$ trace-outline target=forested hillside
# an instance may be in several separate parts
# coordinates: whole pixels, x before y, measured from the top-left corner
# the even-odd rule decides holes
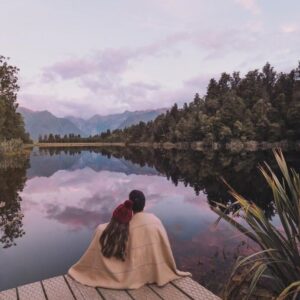
[[[102,133],[101,136],[95,137],[94,140],[109,142],[184,142],[203,141],[209,143],[216,141],[221,143],[225,143],[233,139],[238,139],[244,141],[250,140],[263,141],[296,140],[300,139],[300,81],[295,81],[295,70],[288,73],[277,73],[268,62],[261,71],[257,70],[250,71],[243,78],[238,71],[231,74],[223,73],[219,80],[211,79],[208,85],[206,95],[201,98],[197,93],[193,101],[179,109],[176,103],[171,109],[154,120],[147,123],[141,122],[137,125],[131,126],[122,130],[118,129],[111,132]]]

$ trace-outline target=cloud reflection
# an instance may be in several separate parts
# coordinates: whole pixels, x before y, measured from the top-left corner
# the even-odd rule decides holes
[[[97,172],[90,168],[83,166],[79,169],[57,171],[50,177],[34,177],[28,180],[22,195],[23,199],[23,210],[26,217],[26,225],[40,226],[42,231],[47,227],[47,233],[52,233],[54,237],[58,228],[63,236],[67,236],[71,233],[75,233],[77,237],[93,233],[93,229],[99,224],[109,221],[113,210],[117,205],[127,199],[129,192],[133,189],[140,189],[146,194],[146,210],[155,214],[161,219],[167,230],[177,263],[180,269],[191,271],[195,278],[215,290],[219,290],[218,283],[223,283],[236,256],[251,250],[243,237],[239,236],[228,224],[221,222],[217,228],[213,228],[212,224],[216,221],[217,217],[211,210],[208,204],[206,195],[201,192],[196,196],[193,187],[187,187],[181,182],[176,186],[165,177],[151,174],[127,174],[120,172],[101,170]],[[217,276],[215,270],[219,270]],[[42,233],[40,239],[44,238]]]
[[[37,177],[31,179],[27,181],[26,187],[22,195],[24,202],[23,208],[28,216],[31,210],[37,210],[45,217],[59,222],[66,225],[71,229],[77,229],[83,227],[96,227],[99,223],[108,221],[113,210],[117,205],[127,199],[129,192],[133,189],[139,189],[144,191],[147,199],[147,209],[152,210],[161,201],[171,199],[184,201],[189,205],[206,206],[204,196],[196,197],[193,190],[185,188],[183,184],[179,184],[177,188],[165,178],[160,176],[136,175],[135,174],[127,175],[123,173],[106,171],[96,172],[88,168],[71,171],[62,170],[57,172],[49,178]]]

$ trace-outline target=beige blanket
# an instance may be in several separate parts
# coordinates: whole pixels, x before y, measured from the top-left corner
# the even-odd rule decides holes
[[[112,258],[107,258],[102,255],[99,240],[100,236],[107,224],[102,224],[98,226],[92,241],[85,253],[77,263],[70,268],[68,272],[71,277],[83,284],[94,287],[101,287],[117,289],[135,289],[140,287],[147,283],[156,283],[160,286],[182,276],[190,276],[190,273],[178,271],[176,267],[166,232],[160,220],[152,214],[140,212],[133,216],[129,226],[128,254],[125,262]]]

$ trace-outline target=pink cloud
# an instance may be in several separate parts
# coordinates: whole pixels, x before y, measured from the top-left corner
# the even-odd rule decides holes
[[[148,90],[159,90],[161,88],[160,85],[156,84],[150,84],[139,81],[140,82],[135,82],[131,84],[131,86],[136,88]]]
[[[89,117],[97,113],[103,114],[118,113],[127,110],[139,110],[172,106],[176,102],[180,104],[191,101],[196,93],[204,94],[210,78],[215,76],[217,72],[238,70],[243,71],[248,69],[259,68],[267,61],[273,61],[265,53],[269,52],[276,61],[287,61],[287,56],[282,51],[288,34],[265,32],[260,21],[245,24],[238,28],[215,29],[179,32],[144,46],[133,48],[108,48],[83,57],[68,59],[43,68],[42,85],[22,90],[20,96],[20,102],[23,106],[39,110],[47,109],[60,116],[71,115]],[[199,51],[201,58],[200,66],[204,65],[205,69],[199,70],[199,74],[187,79],[186,74],[182,71],[182,81],[171,87],[158,82],[158,78],[152,78],[147,73],[144,80],[137,80],[135,70],[139,63],[143,65],[145,60],[159,59],[163,56],[179,55],[176,51],[182,50],[181,44],[188,44]],[[239,59],[229,70],[221,67],[222,61],[234,59],[235,55],[239,55]],[[286,27],[284,32],[292,32],[296,27]],[[48,94],[35,92],[42,87],[43,91],[48,90]],[[298,48],[298,40],[294,37],[293,43]],[[296,56],[296,53],[289,53],[289,57]],[[220,67],[216,66],[216,61],[220,61]],[[270,40],[261,47],[263,41]],[[70,92],[66,92],[65,85]],[[181,72],[175,76],[181,76]],[[129,79],[133,73],[133,79]],[[213,69],[210,69],[210,62]]]
[[[79,59],[69,59],[65,61],[56,63],[49,67],[45,68],[43,73],[43,77],[42,77],[45,82],[55,80],[58,76],[62,78],[63,79],[70,79],[90,73],[91,71],[95,69],[95,65],[90,61],[86,59],[81,58]]]
[[[104,86],[106,81],[115,80],[117,76],[121,75],[129,68],[131,63],[149,57],[153,57],[166,54],[175,53],[173,47],[178,44],[184,42],[191,42],[201,49],[209,51],[209,57],[213,57],[218,53],[226,54],[227,51],[245,49],[249,50],[249,46],[254,45],[256,41],[256,35],[249,33],[245,37],[245,28],[239,29],[229,29],[220,31],[204,30],[189,32],[180,32],[166,37],[153,43],[133,49],[127,48],[118,48],[120,49],[109,48],[92,55],[85,57],[68,59],[43,68],[42,82],[50,82],[60,78],[64,80],[73,79],[81,79],[86,86],[91,86],[95,90],[95,84],[90,84],[94,78],[87,77],[92,75],[104,81]]]
[[[235,0],[235,2],[242,6],[245,10],[247,10],[253,14],[256,15],[261,13],[261,10],[257,2],[257,0]]]
[[[257,45],[258,41],[263,37],[262,33],[253,27],[249,25],[236,29],[226,29],[219,31],[214,30],[204,31],[195,32],[191,37],[191,41],[200,49],[205,50],[206,56],[204,57],[204,61],[209,60],[215,61],[218,57],[223,59],[227,56],[233,53],[237,53],[237,50],[240,54],[243,53],[248,54],[250,49],[257,50]]]
[[[165,54],[170,51],[170,46],[174,46],[180,42],[188,39],[189,35],[185,33],[176,33],[153,43],[133,49],[129,48],[117,48],[119,49],[109,48],[99,51],[88,57],[76,58],[68,59],[64,61],[58,62],[52,65],[45,67],[42,74],[42,81],[47,82],[52,81],[58,78],[65,79],[71,79],[80,78],[86,75],[97,74],[105,75],[110,74],[118,75],[124,72],[128,67],[131,61],[140,59],[149,56],[153,56]]]
[[[76,207],[68,206],[61,210],[59,206],[49,206],[47,213],[47,218],[55,220],[63,224],[70,226],[74,230],[76,230],[87,227],[92,229],[96,227],[100,223],[104,223],[110,220],[110,213],[95,211],[86,210],[81,208]]]
[[[40,177],[36,177],[28,180],[25,188],[21,195],[23,199],[25,213],[28,217],[32,213],[37,213],[44,217],[48,218],[67,225],[76,230],[80,228],[87,227],[91,228],[102,222],[106,222],[110,217],[113,210],[117,205],[125,200],[132,189],[139,189],[144,191],[147,199],[147,208],[148,210],[164,200],[176,199],[188,203],[194,207],[199,213],[203,214],[210,210],[205,200],[204,195],[196,196],[193,188],[186,188],[183,183],[179,183],[177,187],[165,178],[161,176],[153,175],[127,175],[123,173],[105,171],[95,172],[88,168],[82,170],[68,171],[61,171],[54,173],[50,178]]]
[[[208,74],[201,74],[197,76],[191,78],[185,81],[184,82],[184,86],[189,87],[192,89],[196,90],[205,91],[211,78],[216,78],[220,75],[218,74],[212,74],[206,73]]]
[[[297,32],[299,29],[299,27],[297,25],[293,24],[284,24],[286,25],[282,25],[280,29],[281,32],[284,33],[288,34]]]

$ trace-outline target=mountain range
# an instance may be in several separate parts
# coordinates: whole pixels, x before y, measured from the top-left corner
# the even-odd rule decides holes
[[[104,116],[97,114],[88,119],[85,119],[72,116],[64,117],[58,117],[46,110],[44,111],[34,111],[23,107],[19,107],[18,110],[22,115],[24,119],[26,131],[28,132],[33,140],[37,140],[40,135],[50,134],[50,133],[63,135],[72,133],[77,135],[86,136],[98,134],[108,129],[112,130],[116,129],[120,129],[139,123],[140,121],[147,122],[154,119],[159,115],[166,112],[165,108],[161,109],[138,111],[126,111],[122,113],[108,115]]]

